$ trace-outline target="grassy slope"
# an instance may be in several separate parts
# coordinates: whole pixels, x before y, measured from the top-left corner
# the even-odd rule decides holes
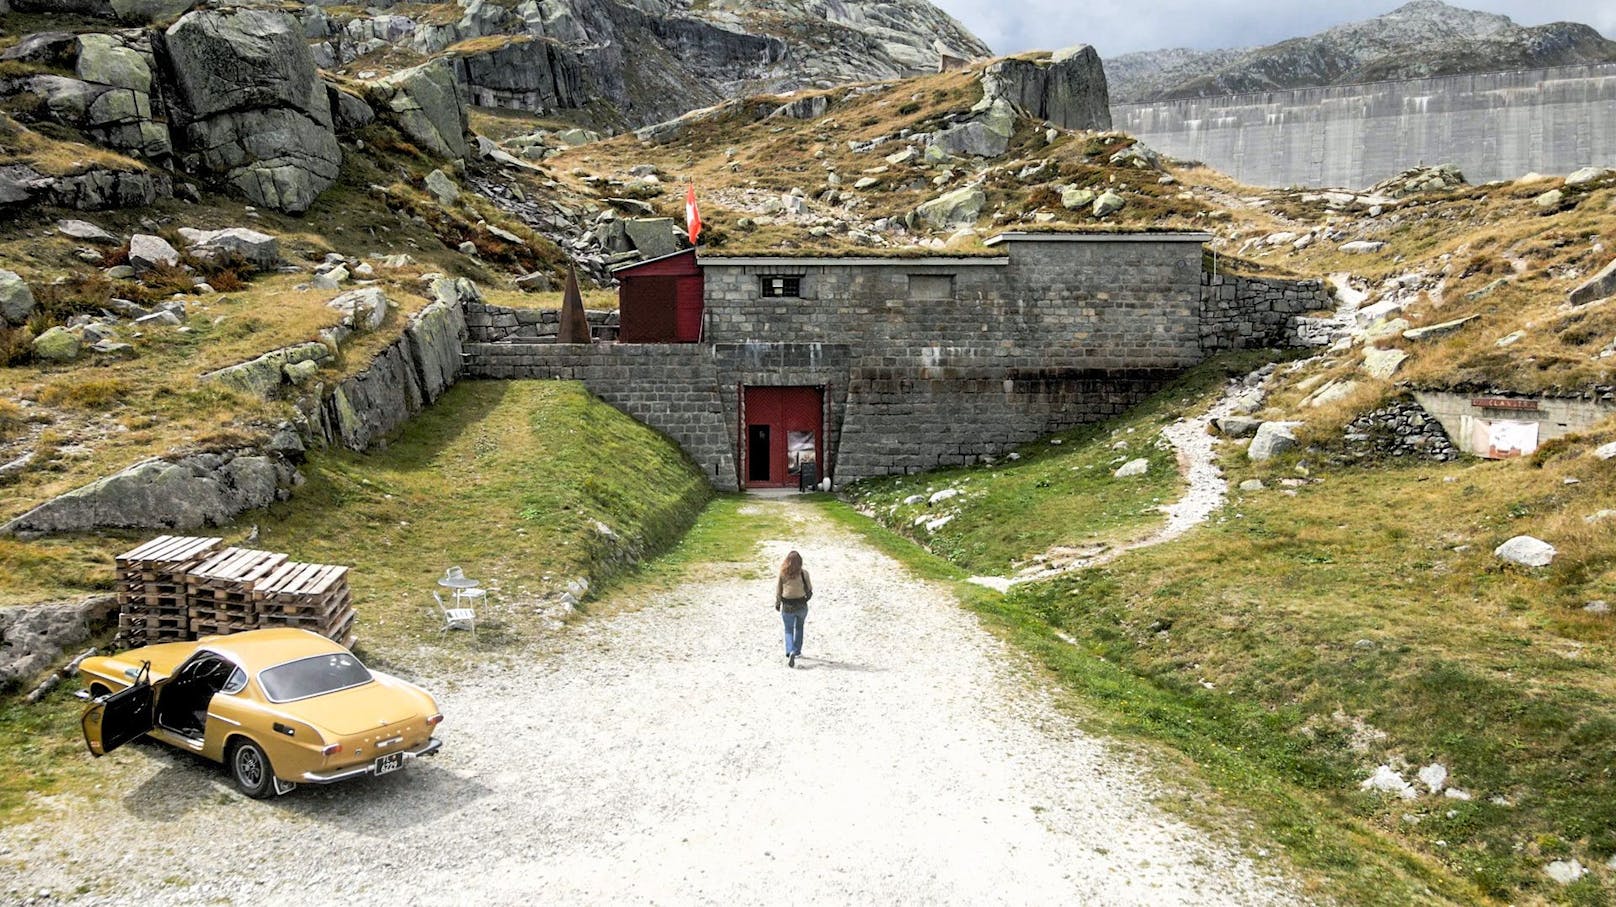
[[[1256,354],[1220,358],[1188,373],[1121,420],[1080,427],[1018,450],[1019,460],[870,481],[850,490],[853,501],[887,525],[923,543],[930,551],[978,573],[1004,575],[1052,548],[1076,549],[1118,544],[1145,535],[1163,523],[1160,507],[1177,499],[1184,487],[1170,445],[1157,441],[1159,429],[1208,405],[1206,397],[1227,378],[1253,369],[1263,361]],[[1149,460],[1149,472],[1143,477],[1116,479],[1113,474],[1122,463],[1139,457]],[[944,488],[958,488],[962,496],[935,504],[903,502],[918,495],[925,499]],[[921,521],[952,515],[947,523],[931,532]]]
[[[1175,542],[1134,552],[1105,567],[975,600],[977,608],[1041,660],[1109,730],[1167,743],[1196,764],[1215,790],[1253,813],[1266,833],[1327,892],[1352,903],[1555,901],[1605,904],[1616,890],[1616,873],[1603,867],[1616,848],[1616,790],[1606,762],[1616,739],[1616,626],[1581,609],[1616,586],[1616,525],[1582,520],[1616,498],[1616,465],[1588,457],[1594,438],[1552,445],[1537,461],[1339,468],[1308,462],[1314,483],[1287,490],[1278,480],[1297,476],[1295,456],[1263,468],[1245,464],[1236,447],[1224,445],[1231,482],[1262,477],[1272,490],[1237,496],[1212,523]],[[1356,787],[1380,763],[1417,767],[1441,761],[1470,801],[1427,796],[1412,802],[1364,795]],[[1555,565],[1540,572],[1505,569],[1490,553],[1497,543],[1522,532],[1549,539],[1561,549]],[[1017,560],[1041,550],[1042,538],[1015,552],[1015,528],[975,529],[961,519],[960,537],[926,542],[977,570],[972,553],[984,537]],[[969,506],[987,512],[1019,513],[1024,478],[1049,469],[1038,459],[1005,468]],[[1115,430],[1150,430],[1162,416],[1134,415],[1044,458],[1105,459]],[[1107,531],[1105,508],[1067,504],[1067,535]],[[1574,886],[1560,887],[1541,872],[1546,862],[1574,857],[1595,871]],[[910,523],[881,509],[876,513],[906,532]]]
[[[242,523],[219,531],[235,543],[256,523],[261,533],[256,547],[288,552],[298,560],[350,564],[362,655],[383,665],[407,667],[417,659],[480,658],[516,649],[548,632],[537,612],[567,580],[589,576],[598,589],[679,540],[711,493],[701,474],[673,444],[567,382],[465,382],[415,420],[388,449],[368,456],[346,453],[322,454],[304,468],[309,480],[292,501],[244,516]],[[77,755],[76,701],[59,694],[38,707],[0,703],[0,816],[17,812],[34,793],[81,788],[99,778],[95,767]],[[452,562],[491,588],[476,643],[463,633],[440,639],[430,596],[437,576]],[[44,547],[78,569],[78,581],[91,588],[111,583],[111,557],[147,535],[77,536]],[[38,547],[0,548],[0,568],[9,578],[6,594],[23,595],[58,581],[60,564],[31,557]],[[732,505],[705,521],[697,538],[719,540],[701,550],[707,558],[747,521]],[[610,543],[596,530],[597,520],[611,527],[622,543]]]

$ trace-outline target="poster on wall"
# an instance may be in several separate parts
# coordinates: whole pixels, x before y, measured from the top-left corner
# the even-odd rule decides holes
[[[1535,422],[1507,420],[1475,420],[1473,424],[1471,450],[1481,456],[1493,459],[1500,459],[1529,455],[1537,449],[1539,424]]]
[[[792,475],[801,475],[804,464],[814,464],[816,460],[815,431],[789,431],[787,441],[788,473]]]

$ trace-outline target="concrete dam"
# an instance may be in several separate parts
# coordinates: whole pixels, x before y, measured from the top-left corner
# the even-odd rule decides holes
[[[1530,172],[1564,174],[1589,165],[1616,166],[1616,64],[1597,64],[1162,101],[1112,107],[1114,125],[1175,158],[1200,161],[1247,184],[1270,187],[1299,186],[1367,187],[1413,166],[1457,163],[1471,183],[1515,178]]]

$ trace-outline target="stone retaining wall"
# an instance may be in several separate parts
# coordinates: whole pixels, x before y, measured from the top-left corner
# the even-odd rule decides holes
[[[1416,402],[1409,400],[1399,400],[1379,409],[1361,415],[1348,424],[1343,440],[1348,461],[1389,457],[1413,457],[1440,462],[1459,459],[1460,450],[1449,438],[1441,423]]]
[[[532,341],[554,340],[559,334],[560,309],[531,309],[491,305],[479,299],[465,303],[465,320],[469,338],[475,342]],[[586,310],[586,318],[591,328],[591,333],[597,340],[610,341],[617,339],[618,311]]]
[[[1292,280],[1203,273],[1200,318],[1201,350],[1208,355],[1235,350],[1290,347],[1311,345],[1299,328],[1299,317],[1309,312],[1332,311],[1337,304],[1330,291],[1319,280]]]
[[[726,423],[713,349],[704,345],[672,344],[467,343],[465,347],[465,364],[469,376],[500,379],[543,378],[580,381],[602,400],[668,436],[691,456],[717,489],[736,489],[735,438]]]

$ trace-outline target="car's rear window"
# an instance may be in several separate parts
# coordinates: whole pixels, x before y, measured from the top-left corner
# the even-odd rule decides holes
[[[275,702],[285,702],[312,697],[361,685],[372,680],[370,673],[355,657],[347,652],[309,657],[260,671],[259,678],[268,699]]]

